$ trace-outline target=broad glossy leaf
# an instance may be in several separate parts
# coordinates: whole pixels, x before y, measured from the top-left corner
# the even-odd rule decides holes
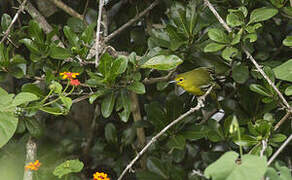
[[[109,94],[102,100],[101,109],[101,110],[103,117],[108,118],[111,114],[112,113],[115,102],[115,93],[113,92]]]
[[[118,75],[124,73],[126,71],[128,64],[128,58],[125,56],[119,56],[118,58],[114,60],[111,68],[111,74],[116,74]]]
[[[28,31],[29,35],[31,38],[31,39],[35,40],[39,43],[44,43],[45,34],[44,33],[39,25],[36,21],[32,20],[29,22]]]
[[[238,49],[233,47],[226,47],[222,52],[222,54],[221,54],[224,59],[230,61],[232,61],[232,58],[236,56],[238,53]]]
[[[249,39],[250,44],[251,43],[256,41],[257,39],[257,34],[255,33],[250,33],[252,34],[247,34],[243,37],[243,41],[244,41],[248,39]]]
[[[291,85],[285,89],[285,95],[290,96],[292,95],[292,85]]]
[[[1,21],[1,27],[3,32],[5,32],[9,26],[12,20],[12,19],[8,14],[4,13],[2,16]]]
[[[61,178],[65,175],[72,173],[77,173],[81,171],[83,169],[84,165],[82,162],[77,159],[75,160],[68,160],[64,162],[57,166],[53,172],[53,174],[59,178]]]
[[[241,64],[240,65],[236,65],[232,70],[232,76],[233,80],[237,82],[238,83],[242,84],[245,83],[249,76],[249,73],[248,66]]]
[[[223,43],[230,43],[230,39],[226,33],[221,29],[213,28],[212,28],[208,30],[208,37],[212,40],[216,42]]]
[[[145,88],[144,84],[140,82],[134,81],[133,83],[128,86],[127,85],[127,89],[128,89],[138,94],[145,94],[146,91]]]
[[[96,25],[97,24],[93,23],[88,26],[87,27],[81,35],[81,38],[85,43],[90,44],[91,44],[92,40],[93,42],[94,36],[94,28]]]
[[[124,122],[127,122],[131,113],[131,101],[130,97],[128,93],[128,91],[124,90],[123,90],[121,92],[121,100],[122,106],[124,110],[121,112],[119,114],[120,119]]]
[[[77,35],[77,34],[74,33],[69,26],[64,26],[63,30],[64,34],[68,40],[71,46],[79,47],[79,39]]]
[[[167,144],[170,149],[178,149],[182,150],[184,149],[186,144],[186,140],[185,140],[184,136],[180,135],[174,135],[176,136],[172,136],[168,141]]]
[[[204,49],[204,52],[216,52],[224,48],[226,45],[212,42],[213,43],[209,43]]]
[[[283,45],[288,46],[292,46],[292,36],[287,36],[283,41]]]
[[[98,69],[101,74],[106,77],[109,77],[111,67],[114,60],[113,57],[112,57],[107,53],[106,53],[100,58],[99,63]]]
[[[292,59],[289,59],[289,60],[279,66],[278,66],[275,68],[273,70],[275,74],[277,79],[283,80],[287,81],[292,82]]]
[[[29,50],[30,51],[35,54],[39,55],[43,54],[42,53],[34,42],[30,39],[24,38],[25,39],[21,39],[19,42],[24,44]]]
[[[63,60],[68,58],[71,57],[72,54],[71,53],[69,50],[61,47],[55,46],[57,45],[52,45],[50,48],[50,57],[55,58],[53,59]]]
[[[251,84],[249,87],[251,91],[255,92],[262,95],[270,97],[273,95],[269,94],[268,90],[267,90],[262,86],[258,84]]]
[[[250,21],[247,23],[250,24],[252,23],[264,21],[269,19],[276,15],[278,12],[278,10],[273,8],[272,8],[262,7],[264,8],[259,8],[252,11],[250,17]]]
[[[36,84],[28,83],[26,84],[24,84],[21,88],[22,92],[27,92],[32,93],[39,97],[44,97],[45,95],[45,94]]]
[[[69,110],[70,110],[72,103],[72,99],[69,97],[61,96],[60,98],[62,102],[64,107]]]
[[[244,24],[244,20],[242,15],[241,13],[237,13],[233,12],[235,13],[230,13],[227,15],[227,19],[226,20],[227,24],[231,26],[232,27],[240,26]]]
[[[240,156],[235,152],[231,151],[224,154],[216,161],[210,165],[205,169],[204,175],[209,178],[212,177],[212,180],[246,180],[248,176],[248,180],[256,180],[261,179],[266,171],[267,167],[267,161],[265,157],[261,157],[247,154],[242,156],[241,161],[241,163],[237,163],[238,156]]]
[[[157,174],[161,176],[165,179],[169,179],[169,175],[167,170],[165,166],[161,161],[160,159],[153,157],[149,157],[147,160],[147,168],[152,172]]]
[[[168,122],[166,118],[166,115],[160,104],[157,102],[153,102],[148,105],[145,106],[145,108],[147,115],[147,119],[154,125],[157,130],[158,131],[159,131],[164,128],[167,124]]]
[[[29,117],[31,118],[26,118],[22,120],[25,122],[25,125],[31,136],[35,137],[36,138],[40,138],[43,133],[43,129],[39,121],[33,117]]]
[[[14,134],[16,130],[18,123],[18,118],[15,116],[14,116],[13,112],[4,112],[0,111],[0,148],[4,146]]]
[[[170,70],[175,68],[184,61],[176,55],[159,55],[151,58],[143,64],[142,63],[141,68],[151,68],[159,70]]]
[[[186,43],[186,41],[182,35],[177,31],[177,28],[171,25],[167,25],[166,30],[169,36],[170,40],[170,49],[173,51],[177,50],[179,48],[184,44]]]
[[[27,92],[22,92],[18,94],[17,94],[13,100],[12,103],[14,106],[18,106],[18,105],[26,103],[37,100],[40,98],[38,97],[34,94]]]

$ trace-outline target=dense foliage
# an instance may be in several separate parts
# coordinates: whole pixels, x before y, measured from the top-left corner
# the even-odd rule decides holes
[[[198,67],[210,67],[214,72],[217,85],[214,89],[219,103],[215,99],[208,96],[204,102],[204,107],[188,116],[172,127],[147,149],[146,153],[137,161],[123,179],[154,180],[197,180],[210,178],[214,180],[260,180],[264,175],[271,180],[291,180],[291,143],[286,146],[271,164],[267,162],[291,133],[291,122],[290,118],[292,101],[292,61],[291,57],[292,37],[292,4],[287,0],[257,0],[209,1],[231,29],[231,32],[224,28],[203,0],[171,0],[160,1],[143,16],[113,37],[109,38],[120,27],[148,7],[154,2],[143,0],[111,0],[105,1],[102,18],[98,64],[95,63],[95,44],[98,9],[98,2],[94,0],[63,1],[82,16],[73,17],[54,5],[53,1],[41,0],[26,2],[25,13],[20,13],[12,28],[8,28],[18,9],[12,8],[19,5],[20,0],[1,0],[0,5],[1,25],[0,29],[1,37],[6,39],[0,45],[0,141],[0,179],[22,179],[25,170],[26,150],[26,143],[31,140],[37,144],[37,153],[33,155],[40,161],[34,176],[40,180],[64,178],[73,179],[92,179],[95,171],[107,173],[110,179],[117,179],[128,164],[149,141],[166,126],[196,105],[198,101],[188,92],[184,93],[171,81],[176,74],[186,72]],[[284,101],[251,61],[245,51],[250,53],[270,80],[274,83],[284,97]],[[29,13],[31,6],[35,6],[45,17],[43,22]],[[5,37],[7,29],[10,35]]]

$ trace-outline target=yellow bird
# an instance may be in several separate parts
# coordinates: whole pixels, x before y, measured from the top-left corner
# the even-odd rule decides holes
[[[178,74],[175,78],[175,80],[176,84],[180,86],[185,90],[195,95],[199,96],[204,95],[207,90],[213,84],[213,79],[210,72],[211,70],[210,68],[202,67],[200,67],[184,73],[180,74]]]

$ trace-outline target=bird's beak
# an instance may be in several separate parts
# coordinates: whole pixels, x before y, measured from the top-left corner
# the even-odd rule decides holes
[[[174,80],[170,81],[168,81],[169,85],[171,83],[176,83],[176,81]]]

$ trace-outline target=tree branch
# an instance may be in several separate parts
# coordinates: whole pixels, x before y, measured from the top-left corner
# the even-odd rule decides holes
[[[35,141],[33,140],[31,136],[29,136],[28,142],[26,144],[26,157],[25,164],[27,164],[36,160],[37,149],[37,145]],[[33,180],[33,172],[30,170],[25,170],[24,173],[23,180]]]
[[[265,73],[261,68],[259,65],[250,53],[244,48],[243,49],[244,51],[247,56],[248,60],[249,58],[255,66],[256,68],[262,75],[272,87],[276,92],[282,101],[284,105],[287,109],[289,111],[291,111],[291,107],[290,106],[284,97],[274,84]],[[208,0],[204,0],[205,3],[208,7],[211,10],[218,20],[230,34],[231,30],[231,29],[226,23],[220,16],[217,12],[213,6]]]
[[[101,19],[103,7],[104,3],[103,0],[99,0],[99,10],[97,22],[96,40],[95,45],[95,51],[96,49],[95,56],[95,67],[99,66],[98,65],[99,59],[99,49],[100,33],[100,29]]]
[[[79,19],[82,20],[84,19],[83,15],[80,14],[70,7],[68,6],[60,0],[49,0],[56,5],[58,7],[63,10],[70,15]]]
[[[292,111],[287,111],[287,112],[283,118],[275,125],[274,130],[275,131],[289,118],[292,113]]]
[[[143,83],[146,84],[153,84],[159,82],[163,82],[168,81],[172,79],[174,72],[175,74],[176,69],[174,69],[170,71],[169,72],[166,76],[155,78],[149,78],[151,79],[145,78],[143,81]]]
[[[268,163],[268,167],[280,153],[288,144],[292,139],[292,133],[281,146],[273,155],[269,160]]]
[[[24,0],[21,4],[17,12],[11,22],[4,34],[3,38],[1,39],[0,43],[1,45],[8,36],[11,30],[13,25],[16,21],[18,18],[20,13],[23,11],[27,0]]]
[[[128,27],[130,26],[137,21],[142,17],[144,16],[159,3],[159,0],[155,0],[150,6],[140,13],[135,17],[130,20],[125,24],[115,31],[105,38],[104,42],[106,43],[107,42],[113,38]]]
[[[213,88],[213,86],[211,86],[206,93],[202,96],[198,97],[198,102],[196,106],[192,108],[188,111],[169,124],[164,128],[149,141],[146,145],[137,155],[127,166],[123,171],[121,175],[119,176],[118,180],[121,180],[123,177],[133,165],[146,151],[154,142],[156,142],[159,137],[163,135],[166,131],[189,115],[196,111],[197,111],[203,107],[204,107],[204,103],[205,99],[210,93]]]

